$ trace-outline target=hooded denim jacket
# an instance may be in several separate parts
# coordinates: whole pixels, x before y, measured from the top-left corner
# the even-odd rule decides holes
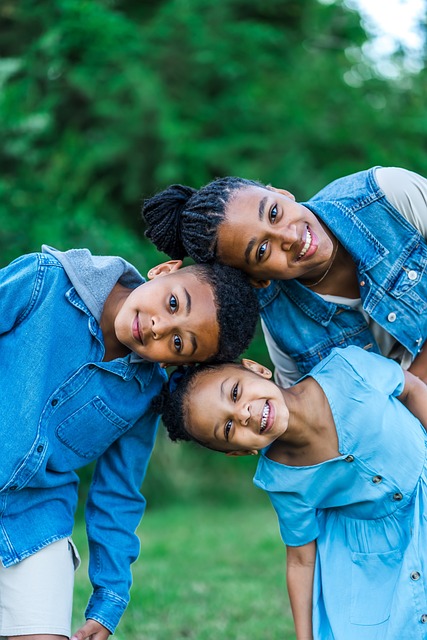
[[[334,181],[307,202],[302,203],[324,222],[350,254],[356,265],[361,297],[364,310],[415,357],[419,352],[427,336],[427,244],[418,231],[393,207],[375,181],[375,167]],[[295,279],[272,282],[267,288],[257,290],[262,318],[279,349],[293,358],[302,374],[306,374],[335,347],[345,347],[352,344],[379,353],[379,348],[362,314],[346,305],[328,302]]]
[[[145,501],[140,491],[157,430],[158,418],[150,408],[151,400],[159,391],[166,377],[157,364],[144,362],[133,354],[103,363],[104,345],[99,324],[76,291],[59,261],[52,255],[39,253],[21,257],[0,271],[0,367],[1,375],[0,420],[3,456],[0,468],[0,557],[4,567],[9,567],[51,543],[71,534],[78,495],[78,477],[74,470],[97,459],[86,505],[86,520],[90,554],[89,575],[94,589],[85,616],[96,620],[113,632],[128,602],[131,579],[130,566],[139,553],[139,541],[135,532],[145,509]]]

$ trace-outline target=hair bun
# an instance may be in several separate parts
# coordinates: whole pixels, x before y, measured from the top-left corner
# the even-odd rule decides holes
[[[159,250],[167,254],[173,259],[181,259],[188,255],[182,242],[181,235],[182,213],[191,197],[198,191],[191,187],[178,184],[173,184],[163,191],[144,201],[142,212],[142,216],[147,225],[145,236],[151,240]]]

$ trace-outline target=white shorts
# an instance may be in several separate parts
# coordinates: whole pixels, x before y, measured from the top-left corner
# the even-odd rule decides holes
[[[74,544],[70,538],[64,538],[49,545],[38,552],[7,569],[0,564],[0,638],[15,635],[50,634],[70,637],[74,579],[74,571],[81,562]]]

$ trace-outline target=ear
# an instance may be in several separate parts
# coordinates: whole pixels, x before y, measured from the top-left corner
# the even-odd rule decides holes
[[[183,263],[182,260],[169,260],[171,261],[164,262],[152,268],[148,272],[148,279],[151,280],[158,276],[163,276],[176,271],[181,268]]]
[[[266,379],[270,379],[272,376],[271,370],[264,366],[254,361],[249,359],[243,358],[241,362],[242,366],[258,375]]]
[[[269,286],[271,282],[271,280],[258,280],[251,277],[249,280],[251,284],[254,288],[265,288]]]
[[[283,189],[279,189],[271,186],[267,187],[271,190],[281,194],[294,201],[295,201],[295,197],[292,193],[288,191]]]
[[[225,455],[229,457],[234,457],[247,456],[258,455],[258,450],[253,449],[255,450],[239,450],[227,452],[226,453]]]

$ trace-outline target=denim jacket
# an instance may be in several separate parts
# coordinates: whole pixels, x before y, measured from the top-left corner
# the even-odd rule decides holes
[[[166,376],[158,365],[145,362],[132,354],[109,362],[103,362],[104,344],[99,324],[73,286],[62,265],[53,255],[40,253],[22,256],[0,271],[0,369],[1,373],[0,424],[2,435],[3,456],[0,468],[0,557],[4,566],[9,567],[51,543],[71,534],[78,495],[78,478],[74,470],[97,459],[86,507],[86,518],[90,555],[89,574],[94,589],[85,616],[96,620],[113,632],[128,602],[131,580],[130,565],[138,556],[139,544],[135,531],[144,512],[145,502],[140,490],[154,442],[158,419],[149,407],[152,399],[159,391]]]
[[[324,222],[351,255],[356,265],[361,297],[364,310],[415,357],[420,350],[427,336],[427,245],[423,237],[389,202],[375,181],[375,167],[334,181],[308,201],[303,204]],[[378,353],[379,348],[362,314],[346,305],[329,302],[296,280],[272,281],[269,287],[258,290],[262,319],[279,349],[293,358],[302,374],[309,372],[314,365],[327,356],[334,346],[343,347],[353,344]]]

